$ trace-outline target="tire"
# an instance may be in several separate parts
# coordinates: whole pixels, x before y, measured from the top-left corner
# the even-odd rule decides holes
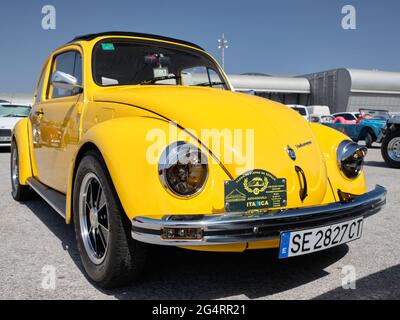
[[[400,130],[398,129],[395,131],[391,132],[385,136],[384,140],[382,142],[381,152],[384,159],[387,165],[394,168],[400,168]]]
[[[12,194],[13,199],[20,202],[29,200],[32,198],[33,192],[29,186],[21,185],[19,179],[19,157],[17,145],[15,141],[13,140],[11,145],[10,160],[11,183],[12,190],[11,194]]]
[[[365,144],[367,148],[371,148],[372,146],[372,144],[374,140],[372,135],[371,132],[367,131],[369,132],[366,132],[365,138],[364,141],[365,139]]]
[[[89,278],[96,284],[104,288],[113,288],[127,284],[139,276],[144,266],[147,253],[147,245],[136,241],[131,238],[131,225],[121,205],[105,164],[100,154],[90,150],[81,160],[76,173],[73,192],[73,214],[77,245],[84,268]]]

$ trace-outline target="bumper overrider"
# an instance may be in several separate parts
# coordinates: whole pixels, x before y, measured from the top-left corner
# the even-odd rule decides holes
[[[267,210],[259,212],[239,212],[219,214],[199,215],[169,215],[160,220],[137,216],[132,221],[132,237],[136,240],[151,244],[175,246],[198,246],[231,244],[267,240],[279,239],[281,232],[313,228],[334,224],[361,217],[365,218],[379,212],[386,203],[386,188],[377,185],[374,190],[359,196],[341,197],[348,200],[327,205],[283,210]]]

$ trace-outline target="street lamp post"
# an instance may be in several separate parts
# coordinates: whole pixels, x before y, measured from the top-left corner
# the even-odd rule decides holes
[[[225,58],[225,49],[229,48],[228,47],[228,41],[225,39],[224,34],[225,33],[222,33],[222,37],[219,39],[218,40],[219,46],[218,44],[218,49],[222,50],[221,51],[222,61],[222,67],[224,70]]]

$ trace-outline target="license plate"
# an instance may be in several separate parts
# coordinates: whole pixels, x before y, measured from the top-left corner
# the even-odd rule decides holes
[[[0,142],[10,142],[11,141],[11,137],[0,137]]]
[[[291,231],[281,233],[280,243],[279,258],[283,259],[291,257],[298,256],[324,250],[333,247],[361,238],[363,223],[363,218],[356,219],[336,224],[307,230]]]

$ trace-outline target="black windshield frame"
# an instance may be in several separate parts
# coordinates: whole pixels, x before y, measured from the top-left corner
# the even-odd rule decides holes
[[[91,68],[93,81],[97,86],[102,87],[134,86],[140,86],[140,84],[111,84],[105,85],[96,80],[96,52],[102,44],[107,43],[123,42],[124,43],[134,44],[157,47],[174,50],[181,51],[188,54],[197,55],[206,60],[211,65],[213,69],[224,83],[224,89],[230,91],[232,90],[229,83],[227,78],[221,71],[217,63],[206,53],[200,50],[182,46],[176,44],[160,42],[155,40],[149,40],[126,38],[113,37],[111,38],[107,38],[100,40],[93,46],[92,55],[92,64]],[[176,84],[172,86],[179,86]]]

